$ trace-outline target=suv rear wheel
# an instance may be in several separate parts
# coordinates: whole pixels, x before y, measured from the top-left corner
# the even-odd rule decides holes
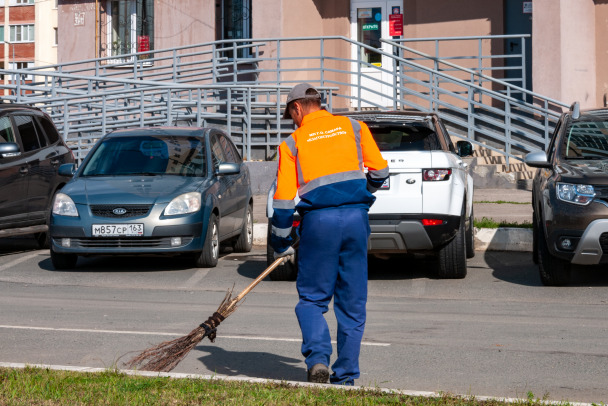
[[[467,222],[468,224],[466,231],[466,258],[469,259],[475,256],[474,233],[474,216],[473,209],[472,207],[470,216]]]
[[[437,273],[439,278],[446,279],[460,279],[465,278],[467,273],[466,254],[465,230],[464,212],[460,219],[460,224],[455,237],[446,245],[439,250],[438,255],[438,264]]]

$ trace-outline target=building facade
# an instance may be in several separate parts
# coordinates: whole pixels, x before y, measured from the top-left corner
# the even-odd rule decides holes
[[[33,67],[35,59],[35,11],[34,0],[0,0],[0,21],[2,25],[0,28],[0,55],[2,55],[2,67],[9,69],[19,69]]]
[[[34,66],[41,66],[55,65],[57,63],[58,29],[57,22],[58,0],[35,0],[35,51]]]
[[[598,69],[608,57],[608,45],[604,39],[608,30],[608,0],[470,0],[464,1],[442,0],[300,0],[189,0],[171,1],[137,0],[58,0],[58,63],[104,57],[111,63],[113,57],[127,53],[164,49],[219,40],[332,36],[341,36],[377,47],[384,47],[380,39],[413,39],[447,37],[475,37],[520,34],[530,34],[524,45],[508,39],[475,43],[468,41],[453,42],[442,51],[442,57],[474,54],[480,46],[484,55],[503,56],[503,65],[511,53],[526,54],[527,74],[523,87],[566,104],[576,100],[584,107],[605,106],[608,92],[608,70]],[[354,48],[344,45],[331,50],[336,57],[351,55]],[[374,53],[357,55],[373,65],[386,63]],[[422,51],[432,54],[435,50],[432,41],[415,44]],[[302,45],[289,51],[302,56],[317,50]],[[306,80],[307,75],[304,70],[296,79]],[[491,67],[496,61],[488,59],[483,62]]]

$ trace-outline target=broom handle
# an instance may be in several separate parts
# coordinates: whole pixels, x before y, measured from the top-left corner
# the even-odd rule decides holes
[[[249,285],[234,299],[235,304],[244,298],[259,282],[260,282],[282,263],[285,258],[279,257],[269,266]],[[291,246],[295,249],[298,246],[299,240]]]

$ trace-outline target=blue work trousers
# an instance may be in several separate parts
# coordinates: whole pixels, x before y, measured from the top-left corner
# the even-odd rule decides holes
[[[337,321],[337,359],[332,366],[331,383],[353,385],[356,378],[360,376],[359,363],[360,348],[366,320],[367,285],[368,280],[367,251],[368,238],[370,233],[368,214],[366,208],[328,208],[308,212],[303,216],[300,231],[297,286],[299,301],[295,309],[303,336],[302,351],[308,369],[319,362],[329,367],[332,346],[329,329],[324,315],[333,296],[334,302],[334,311]]]

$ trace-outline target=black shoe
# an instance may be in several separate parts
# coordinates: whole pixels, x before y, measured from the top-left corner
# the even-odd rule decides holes
[[[317,383],[327,383],[329,379],[329,371],[327,366],[323,364],[319,363],[314,365],[311,369],[308,370],[308,382]]]

